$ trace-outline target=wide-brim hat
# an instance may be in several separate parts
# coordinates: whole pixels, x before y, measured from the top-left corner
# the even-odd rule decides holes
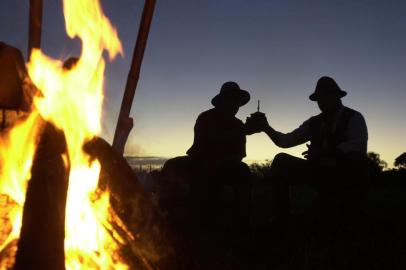
[[[240,107],[248,103],[250,99],[250,95],[248,91],[241,89],[239,85],[235,82],[230,81],[223,84],[220,90],[220,93],[215,96],[210,102],[214,105],[212,106],[217,106],[226,100],[228,101],[232,101],[234,102]]]
[[[335,80],[330,77],[324,76],[319,79],[316,86],[314,93],[309,96],[309,100],[315,101],[319,100],[320,97],[329,96],[335,96],[341,98],[347,95],[347,92],[342,90],[335,81]]]

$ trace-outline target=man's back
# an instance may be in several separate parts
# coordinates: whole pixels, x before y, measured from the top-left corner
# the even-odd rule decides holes
[[[246,140],[244,130],[244,125],[242,121],[233,116],[223,114],[220,110],[213,108],[200,114],[196,121],[194,132],[195,132],[193,145],[186,153],[193,158],[204,160],[208,160],[224,162],[236,160],[240,161],[246,155],[245,148]]]
[[[311,142],[311,147],[318,151],[327,153],[329,152],[333,155],[339,153],[344,154],[354,152],[366,155],[368,135],[366,124],[362,114],[354,110],[344,106],[329,120],[324,117],[322,113],[309,119],[308,124],[308,135]]]

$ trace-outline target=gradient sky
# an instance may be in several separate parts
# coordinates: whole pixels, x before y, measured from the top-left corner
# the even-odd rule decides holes
[[[406,150],[405,134],[406,98],[406,1],[317,0],[297,1],[279,0],[158,0],[132,113],[135,123],[126,148],[126,154],[170,157],[184,154],[193,141],[193,125],[199,113],[211,107],[210,99],[217,94],[222,83],[229,80],[237,81],[242,88],[250,91],[252,100],[236,115],[243,119],[256,110],[256,100],[261,99],[261,110],[267,114],[270,123],[275,129],[285,132],[292,130],[312,115],[318,114],[317,104],[308,99],[319,77],[325,75],[332,76],[349,95],[343,99],[344,104],[363,113],[369,129],[369,151],[379,152],[382,158],[392,165],[395,157]],[[124,56],[107,65],[103,137],[111,142],[129,67],[143,4],[141,0],[101,0],[103,9],[117,29],[124,48]],[[41,48],[52,57],[64,59],[72,55],[78,55],[81,43],[77,40],[69,40],[65,32],[61,0],[44,0],[44,25]],[[1,0],[0,5],[0,39],[19,48],[26,54],[28,30],[28,0]],[[271,159],[280,150],[263,134],[248,136],[247,149],[247,160],[258,160]],[[304,145],[284,151],[298,155],[304,150]]]

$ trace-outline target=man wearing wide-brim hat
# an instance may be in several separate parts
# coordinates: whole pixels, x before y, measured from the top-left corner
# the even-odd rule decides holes
[[[366,169],[366,160],[368,133],[366,123],[363,117],[359,112],[344,106],[341,100],[346,94],[331,77],[321,77],[317,83],[314,93],[309,96],[310,100],[316,102],[321,111],[319,115],[314,116],[304,122],[296,129],[289,133],[285,134],[277,131],[268,124],[266,117],[260,115],[256,116],[262,119],[262,129],[278,147],[287,148],[309,142],[308,151],[304,152],[305,159],[298,158],[284,153],[278,154],[274,157],[268,178],[274,186],[274,194],[277,218],[284,221],[288,217],[290,209],[289,184],[307,183],[313,185],[319,192],[319,199],[330,198],[327,201],[355,209],[354,203],[360,202],[363,188],[367,182]]]
[[[192,162],[196,173],[192,185],[192,191],[195,201],[203,204],[209,209],[215,209],[219,198],[220,189],[222,185],[228,185],[233,188],[237,200],[240,204],[240,212],[248,222],[248,217],[251,189],[251,174],[249,168],[242,160],[246,155],[246,135],[253,133],[248,130],[245,125],[236,115],[240,107],[248,103],[250,96],[249,92],[240,88],[238,84],[230,81],[223,84],[219,93],[210,101],[214,107],[200,114],[197,119],[194,128],[194,139],[193,144],[187,152],[188,156]]]
[[[244,124],[241,120],[235,117],[240,107],[245,105],[250,99],[250,94],[245,90],[240,89],[237,83],[233,82],[227,82],[222,85],[219,95],[218,94],[210,101],[214,107],[200,114],[197,119],[194,129],[195,134],[193,145],[186,153],[193,158],[204,160],[210,163],[220,163],[237,161],[241,161],[246,155],[245,149],[246,135]]]

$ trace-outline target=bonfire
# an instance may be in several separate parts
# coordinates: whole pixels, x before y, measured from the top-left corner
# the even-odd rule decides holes
[[[48,269],[131,269],[135,267],[142,269],[154,269],[168,253],[167,236],[162,231],[163,226],[158,212],[139,186],[133,173],[119,152],[114,151],[105,141],[97,137],[101,130],[105,60],[102,53],[107,52],[110,62],[119,55],[123,55],[123,49],[116,30],[104,14],[98,0],[63,0],[63,7],[67,33],[70,38],[79,38],[82,43],[82,50],[78,61],[69,69],[63,68],[63,60],[51,58],[38,48],[32,51],[27,67],[29,77],[42,94],[34,96],[32,110],[0,137],[0,202],[2,206],[2,229],[0,233],[0,269],[23,269],[31,262],[30,269],[39,269],[39,264]]]

